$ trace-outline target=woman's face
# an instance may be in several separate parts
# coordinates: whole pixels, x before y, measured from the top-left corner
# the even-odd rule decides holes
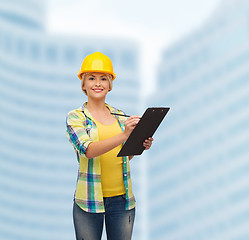
[[[110,91],[110,84],[106,74],[102,73],[88,73],[85,77],[82,87],[82,89],[84,92],[85,90],[88,97],[97,98],[105,98],[106,94]]]

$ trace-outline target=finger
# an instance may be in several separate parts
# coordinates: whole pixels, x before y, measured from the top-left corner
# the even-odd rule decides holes
[[[147,142],[145,139],[145,142],[142,144],[147,147],[147,146],[151,146],[152,145],[151,142]]]
[[[130,122],[132,123],[127,123],[126,126],[129,127],[135,127],[137,124],[137,122]]]
[[[152,144],[152,141],[154,140],[146,139],[144,142],[148,144]]]
[[[151,147],[149,146],[144,146],[145,149],[149,149]]]
[[[137,123],[141,120],[137,118],[132,118],[134,119],[130,119],[125,122],[128,123],[133,123],[136,122]]]
[[[138,124],[139,120],[138,120],[135,119],[131,120],[127,122],[126,123],[127,126],[134,126]]]
[[[145,150],[151,149],[150,148],[152,144],[152,141],[148,140],[145,140],[143,144],[144,148],[145,146]]]
[[[126,121],[139,120],[140,120],[140,117],[138,116],[133,116],[129,117]]]
[[[146,150],[150,149],[150,146],[143,146],[145,147],[145,151]]]
[[[148,149],[152,146],[150,145],[144,145],[145,148]]]

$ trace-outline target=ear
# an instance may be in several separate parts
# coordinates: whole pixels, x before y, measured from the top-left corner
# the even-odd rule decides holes
[[[81,81],[81,89],[84,90],[85,90],[85,88],[83,84],[83,81]]]
[[[86,91],[86,88],[82,86],[82,91]]]
[[[109,83],[109,90],[108,90],[110,93],[111,89],[111,83]]]

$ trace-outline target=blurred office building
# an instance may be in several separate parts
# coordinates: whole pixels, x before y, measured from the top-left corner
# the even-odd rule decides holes
[[[159,240],[225,240],[244,240],[249,239],[249,135],[249,30],[249,1],[239,0],[241,1],[223,1],[217,10],[203,26],[164,51],[160,62],[156,93],[153,97],[153,106],[170,106],[171,109],[155,135],[155,143],[148,155],[148,223],[149,234],[148,239]]]
[[[1,113],[0,126],[0,239],[7,240],[51,240],[58,239],[63,240],[75,239],[72,221],[72,206],[77,174],[78,163],[73,148],[66,137],[66,130],[65,121],[68,111],[80,107],[87,99],[81,90],[80,81],[77,77],[77,73],[85,56],[96,51],[100,51],[109,56],[112,60],[117,77],[114,82],[114,89],[108,96],[108,103],[121,109],[130,114],[137,113],[139,106],[139,96],[134,89],[138,89],[139,79],[137,66],[138,50],[137,45],[132,41],[126,40],[91,37],[57,35],[46,32],[45,22],[46,8],[44,1],[34,0],[0,0],[0,109]],[[132,164],[134,188],[138,200],[140,192],[140,172],[135,162]],[[137,221],[136,232],[138,237],[141,230],[139,221]]]

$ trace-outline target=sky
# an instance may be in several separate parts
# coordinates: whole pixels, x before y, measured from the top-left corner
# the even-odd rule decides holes
[[[47,21],[47,28],[49,32],[93,36],[109,36],[129,38],[138,42],[142,50],[141,63],[143,70],[141,74],[142,78],[146,81],[144,92],[152,91],[150,84],[150,79],[155,79],[156,67],[160,59],[160,55],[161,51],[194,30],[200,28],[212,15],[219,6],[222,0],[155,0],[151,1],[137,0],[128,0],[124,1],[110,0],[48,0]]]

